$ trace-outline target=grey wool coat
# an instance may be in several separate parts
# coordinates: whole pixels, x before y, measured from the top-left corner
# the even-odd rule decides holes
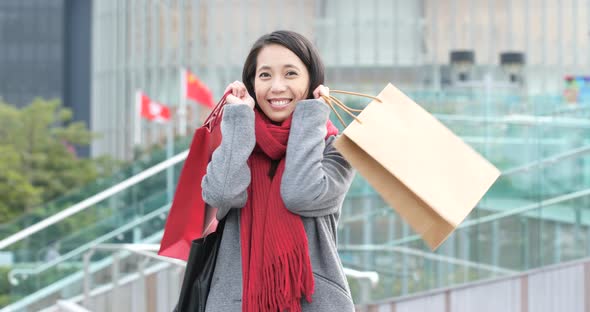
[[[337,225],[345,195],[349,188],[354,175],[352,167],[332,145],[335,137],[326,138],[326,125],[331,109],[324,103],[317,100],[302,100],[295,108],[287,147],[285,165],[280,192],[286,208],[301,217],[307,237],[315,284],[311,304],[302,298],[302,311],[307,312],[317,311],[328,312],[338,312],[355,311],[349,288],[337,250]],[[206,309],[207,312],[241,312],[242,280],[240,230],[240,210],[247,202],[247,191],[251,177],[247,161],[255,146],[254,110],[243,104],[229,104],[225,106],[221,126],[223,141],[213,154],[202,182],[203,198],[211,206],[218,207],[217,219],[227,217]]]

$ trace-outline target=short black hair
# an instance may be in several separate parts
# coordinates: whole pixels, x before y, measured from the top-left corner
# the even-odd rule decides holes
[[[257,64],[257,57],[261,49],[266,46],[272,44],[278,44],[292,51],[302,62],[307,68],[309,75],[309,82],[307,99],[313,98],[313,92],[319,85],[324,83],[324,64],[318,52],[312,43],[302,35],[293,31],[279,30],[262,36],[254,43],[245,61],[242,74],[242,80],[251,96],[256,100],[254,88],[254,80]]]

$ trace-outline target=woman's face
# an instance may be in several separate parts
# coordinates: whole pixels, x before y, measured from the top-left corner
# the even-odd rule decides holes
[[[299,58],[290,50],[278,44],[272,44],[266,46],[261,49],[257,57],[257,66],[255,74],[254,85],[256,100],[260,108],[265,114],[270,119],[275,122],[281,122],[287,119],[291,115],[295,108],[296,103],[307,98],[309,82],[309,74],[307,68]]]

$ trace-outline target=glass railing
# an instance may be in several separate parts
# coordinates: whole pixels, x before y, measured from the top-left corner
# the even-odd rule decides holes
[[[0,224],[0,238],[5,238],[62,210],[72,205],[80,202],[131,177],[148,168],[165,160],[167,156],[165,148],[155,148],[152,152],[142,155],[135,161],[131,164],[122,168],[112,175],[106,178],[102,178],[95,181],[47,203],[29,213],[23,215],[14,220],[4,224]],[[177,154],[187,149],[190,143],[190,137],[185,137],[175,140],[174,147],[174,154]]]
[[[184,162],[179,162],[168,169],[162,171],[99,202],[84,210],[46,228],[2,250],[12,254],[14,261],[11,270],[39,267],[59,256],[70,254],[86,244],[90,244],[99,237],[111,232],[117,228],[122,227],[170,202],[172,196],[166,186],[169,182],[168,170],[172,172],[173,178],[171,182],[174,186]],[[63,269],[56,272],[49,270],[35,277],[23,278],[19,284],[11,287],[11,302],[49,285],[55,281],[68,275],[72,271]],[[139,228],[120,234],[112,238],[112,242],[136,242],[147,235]],[[79,258],[74,258],[58,265],[65,268],[79,269]],[[162,217],[154,220],[151,226],[159,231],[163,229],[165,218],[165,214]]]
[[[362,291],[363,284],[356,280],[349,280],[356,302],[380,300],[510,274],[551,264],[590,256],[590,127],[575,127],[564,124],[557,126],[549,122],[536,125],[502,124],[486,131],[485,124],[473,121],[441,118],[443,122],[504,172],[467,219],[436,252],[432,252],[396,213],[359,177],[354,181],[343,211],[339,227],[340,254],[344,265],[362,270],[376,270],[380,275],[380,282],[375,289]]]
[[[376,194],[370,191],[362,196],[350,197],[346,200],[339,227],[339,249],[342,260],[346,266],[360,270],[377,271],[380,277],[379,285],[370,291],[370,298],[359,298],[360,290],[354,291],[356,302],[380,300],[483,279],[513,274],[529,269],[590,256],[590,185],[586,188],[539,200],[502,197],[497,193],[490,193],[470,215],[460,228],[455,231],[442,246],[433,253],[394,211]],[[351,286],[360,287],[359,281],[350,280]]]
[[[58,241],[60,254],[53,254],[51,258],[43,258],[48,252],[40,252],[41,259],[35,262],[21,263],[13,267],[9,274],[11,285],[11,296],[13,302],[39,292],[48,287],[60,281],[67,287],[69,296],[79,295],[82,291],[80,274],[83,269],[83,257],[86,252],[98,244],[113,243],[138,243],[161,234],[169,207],[165,204],[168,200],[166,192],[160,192],[139,203],[142,214],[122,210],[108,218],[70,235]],[[111,254],[102,252],[93,253],[92,262],[104,261]],[[68,278],[74,278],[75,273],[77,277],[75,281],[67,282]],[[38,300],[43,301],[43,295]],[[47,247],[40,250],[46,251]]]
[[[424,103],[435,116],[504,172],[508,172],[500,178],[460,228],[435,252],[431,252],[396,213],[374,192],[360,176],[355,179],[345,202],[339,226],[340,253],[345,266],[355,269],[378,271],[381,277],[378,287],[361,299],[360,283],[354,279],[350,281],[357,302],[381,299],[513,273],[528,269],[590,255],[590,150],[568,153],[590,145],[590,121],[572,113],[561,120],[533,119],[529,116],[542,116],[548,111],[559,111],[561,103],[553,98],[540,99],[538,108],[531,97],[525,103],[518,97],[502,95],[490,96],[485,102],[472,94],[455,94],[454,98],[433,94],[423,94]],[[51,260],[51,250],[58,257],[77,252],[77,248],[93,243],[96,239],[119,229],[152,212],[170,201],[167,173],[163,171],[19,242],[4,250],[12,252],[15,260],[14,269],[33,268]],[[22,274],[15,276],[19,284],[11,288],[15,298],[29,295],[81,268],[81,255],[76,255],[51,269],[24,278]],[[163,228],[165,218],[154,218],[146,231],[140,226],[110,238],[107,242],[136,242],[154,230]],[[105,184],[111,186],[164,159],[165,155],[155,153],[136,164],[134,169]],[[172,166],[174,186],[183,163]],[[34,222],[30,221],[12,224],[15,232]],[[494,113],[482,106],[498,104]],[[179,151],[188,147],[188,139],[186,145],[176,144]],[[82,196],[82,200],[109,186]]]
[[[121,227],[126,225],[140,217],[152,212],[154,208],[165,206],[169,202],[166,190],[152,194],[146,198],[135,207],[137,209],[125,209],[125,207],[118,207],[113,215],[98,221],[90,226],[78,229],[74,232],[53,242],[52,245],[41,248],[37,253],[39,262],[48,256],[57,245],[60,251],[68,252],[90,242],[106,233],[110,233]],[[117,239],[121,241],[130,242],[140,241],[142,238],[141,232],[136,231],[133,237],[126,237],[120,234]],[[160,230],[163,226],[163,221],[159,224]]]
[[[339,229],[339,241],[341,258],[345,266],[355,269],[379,272],[380,282],[370,293],[370,298],[360,298],[362,284],[359,280],[351,279],[350,284],[357,303],[413,293],[482,279],[511,274],[531,268],[590,255],[590,249],[579,246],[589,246],[590,213],[587,209],[590,198],[590,184],[567,190],[568,194],[587,191],[587,194],[561,200],[548,196],[538,200],[512,196],[503,196],[512,184],[497,183],[464,223],[466,227],[460,228],[435,252],[431,252],[396,213],[369,187],[362,177],[357,176],[344,204]],[[59,242],[65,253],[72,245],[74,256],[37,274],[18,274],[14,276],[20,283],[12,288],[16,298],[28,295],[80,271],[82,264],[81,251],[74,248],[83,246],[85,241],[94,244],[97,237],[101,237],[99,229],[106,228],[103,232],[112,236],[108,239],[101,239],[100,243],[129,243],[162,230],[165,219],[161,214],[147,222],[114,234],[112,230],[132,223],[140,213],[130,214],[126,209],[120,209],[117,214],[112,214],[106,219],[88,227],[88,240],[80,239],[86,236],[84,231],[74,231]],[[168,198],[165,191],[146,198],[138,210],[147,215]],[[547,168],[539,168],[526,171],[514,172],[509,176],[523,179],[537,174]],[[551,168],[588,159],[588,154],[582,154],[549,166]],[[67,288],[73,294],[79,294],[82,290],[80,280]],[[103,261],[110,253],[95,253],[92,259],[93,264]],[[585,171],[575,171],[575,175],[563,179],[584,179]],[[26,263],[21,266],[32,268],[37,264]],[[543,206],[541,200],[552,201]],[[93,283],[100,284],[100,278]]]
[[[167,156],[165,150],[155,149],[152,153],[143,155],[131,165],[122,169],[115,174],[105,179],[100,179],[80,189],[63,196],[47,204],[8,223],[0,225],[0,238],[5,238],[42,220],[56,213],[103,191],[165,160]],[[61,225],[57,226],[52,232],[47,232],[43,240],[38,243],[45,247],[62,238],[62,234],[67,235],[78,226],[89,226],[111,216],[113,212],[123,208],[131,212],[128,208],[141,209],[139,202],[148,194],[166,189],[166,173],[160,173],[157,177],[153,177],[132,188],[98,204],[91,211],[86,211],[84,216],[74,216],[72,224],[67,224],[71,221],[66,221]],[[174,143],[174,155],[187,149],[191,138],[181,138]],[[16,254],[17,261],[32,261],[36,259],[35,253],[22,251]],[[181,166],[177,166],[174,172],[172,189],[175,185]],[[141,214],[141,210],[136,213]]]

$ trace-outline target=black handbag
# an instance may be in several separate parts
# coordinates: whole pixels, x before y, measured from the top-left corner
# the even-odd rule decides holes
[[[206,302],[210,289],[220,244],[225,223],[225,218],[219,222],[215,231],[202,238],[193,240],[191,246],[178,302],[173,312],[205,312]]]

